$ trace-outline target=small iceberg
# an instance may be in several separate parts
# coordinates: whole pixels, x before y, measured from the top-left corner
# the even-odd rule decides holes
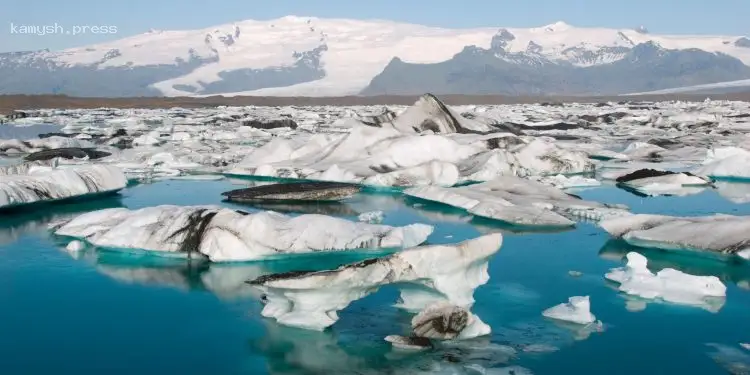
[[[677,217],[661,215],[639,214],[605,220],[598,224],[613,237],[621,238],[633,246],[657,248],[667,250],[678,250],[705,251],[727,255],[735,255],[745,259],[750,259],[750,217],[742,216],[718,215],[699,217]]]
[[[491,332],[491,328],[480,320],[477,316],[471,313],[468,309],[448,303],[443,302],[439,302],[427,307],[412,319],[412,331],[415,336],[439,340],[468,339],[486,335]]]
[[[681,196],[698,193],[704,190],[707,186],[711,185],[711,181],[706,178],[700,177],[688,172],[679,172],[665,171],[650,169],[640,169],[619,177],[616,179],[617,185],[625,189],[633,191],[641,195],[647,196],[670,195]]]
[[[49,202],[95,194],[113,193],[126,187],[127,179],[121,170],[115,167],[106,165],[82,165],[59,167],[48,167],[40,163],[33,162],[16,167],[4,167],[2,174],[9,171],[20,174],[12,174],[4,175],[0,181],[0,209],[41,202]]]
[[[569,298],[568,302],[557,305],[546,310],[541,314],[544,316],[553,319],[579,324],[585,325],[593,323],[596,321],[596,317],[590,312],[590,301],[589,296],[575,296]]]
[[[627,256],[627,263],[625,267],[612,269],[605,275],[606,279],[620,284],[619,290],[629,295],[635,296],[646,299],[660,299],[664,301],[679,304],[698,306],[710,305],[712,298],[722,300],[726,295],[726,286],[716,276],[696,276],[687,274],[671,268],[666,268],[654,274],[647,268],[648,259],[635,252],[629,252]]]
[[[346,265],[330,271],[297,271],[263,276],[249,282],[264,293],[267,302],[262,312],[263,316],[273,318],[284,325],[313,330],[323,330],[338,321],[338,312],[353,302],[375,292],[379,287],[390,284],[400,284],[402,305],[412,310],[421,310],[439,302],[446,302],[459,307],[468,308],[474,303],[473,294],[475,289],[489,280],[487,271],[489,258],[499,250],[502,244],[502,234],[494,233],[456,244],[414,247],[383,257]],[[404,288],[410,284],[412,289]]]
[[[277,255],[361,249],[411,247],[421,244],[432,232],[433,226],[418,224],[396,227],[353,222],[343,219],[321,215],[309,214],[291,217],[276,212],[266,211],[252,214],[215,206],[182,206],[162,205],[135,210],[116,208],[90,212],[67,221],[52,224],[55,234],[82,239],[98,247],[120,249],[147,250],[159,255],[190,257],[206,257],[213,262],[258,260]]]

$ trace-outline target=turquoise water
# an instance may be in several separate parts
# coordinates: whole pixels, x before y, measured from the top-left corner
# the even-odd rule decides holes
[[[201,266],[170,260],[136,258],[112,253],[87,253],[76,259],[63,249],[66,243],[49,235],[45,224],[64,216],[95,209],[120,206],[135,208],[164,204],[222,204],[220,193],[241,186],[225,181],[168,181],[129,187],[121,195],[91,202],[50,206],[28,214],[0,215],[0,374],[74,374],[404,374],[442,367],[445,371],[462,368],[473,374],[482,373],[461,366],[478,365],[488,368],[522,366],[537,374],[727,374],[711,357],[709,343],[717,343],[741,350],[738,343],[750,341],[750,289],[750,266],[651,250],[645,252],[655,270],[669,266],[694,274],[717,275],[728,285],[726,303],[716,312],[693,307],[627,300],[602,278],[610,268],[622,266],[623,254],[634,249],[612,240],[594,225],[581,224],[574,230],[545,233],[518,232],[481,220],[470,221],[462,212],[386,194],[363,194],[347,205],[318,205],[309,211],[353,218],[360,212],[384,210],[386,224],[397,225],[420,222],[436,225],[429,243],[452,243],[501,229],[506,235],[502,250],[489,261],[490,282],[476,290],[474,312],[493,328],[491,336],[412,355],[393,352],[383,337],[407,332],[410,316],[391,307],[398,293],[389,287],[356,302],[340,314],[341,319],[327,332],[313,332],[283,327],[261,317],[258,296],[242,282],[266,273],[315,268],[324,269],[374,256],[370,254],[314,256],[239,265]],[[750,214],[750,204],[735,204],[713,191],[686,197],[642,198],[614,188],[606,187],[576,192],[585,199],[628,204],[634,212],[683,215]],[[542,318],[541,311],[576,295],[591,295],[592,311],[604,324],[604,332],[587,332]],[[569,276],[569,270],[582,272],[580,277]]]

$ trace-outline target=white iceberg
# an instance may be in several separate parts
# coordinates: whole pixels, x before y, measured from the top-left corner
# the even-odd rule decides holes
[[[503,221],[514,225],[529,226],[556,227],[572,226],[576,223],[572,219],[601,220],[607,218],[629,215],[626,205],[610,205],[582,200],[553,187],[537,182],[512,176],[503,176],[487,182],[465,186],[450,188],[432,186],[411,188],[404,191],[405,195],[426,200],[442,203],[463,209],[476,216]]]
[[[604,220],[598,224],[611,235],[624,240],[633,246],[657,248],[667,250],[682,250],[699,251],[704,250],[719,254],[734,255],[750,260],[750,217],[742,216],[718,215],[699,217],[677,217],[661,215],[638,214],[629,216]]]
[[[52,201],[83,196],[91,194],[101,194],[115,192],[124,188],[127,184],[127,179],[121,170],[115,167],[104,165],[85,165],[51,168],[30,163],[28,168],[19,168],[16,172],[26,169],[24,174],[4,175],[0,181],[0,208],[15,206],[39,202]]]
[[[596,317],[590,312],[590,301],[589,296],[575,296],[569,298],[568,302],[557,305],[543,311],[542,315],[549,318],[573,323],[585,325],[593,323],[596,321]]]
[[[276,139],[254,150],[226,173],[234,175],[249,175],[349,182],[380,186],[418,186],[429,185],[450,186],[467,181],[481,181],[508,174],[524,176],[543,174],[578,173],[593,170],[593,165],[585,152],[562,149],[550,140],[530,137],[523,138],[501,133],[481,134],[499,130],[489,125],[457,115],[433,96],[428,95],[423,97],[414,105],[390,122],[366,123],[352,119],[352,127],[348,134],[335,136],[318,134],[312,136],[301,134],[290,139]]]
[[[322,330],[338,321],[338,312],[354,301],[369,295],[385,285],[397,283],[401,285],[410,284],[416,287],[407,293],[402,289],[402,305],[414,310],[420,310],[438,302],[448,302],[459,307],[470,308],[474,301],[473,294],[475,289],[489,280],[487,271],[489,258],[499,250],[502,243],[502,234],[495,233],[457,244],[415,247],[384,257],[342,266],[334,270],[313,272],[303,271],[264,276],[250,282],[265,294],[267,302],[262,312],[263,316],[276,319],[280,324],[314,330]]]
[[[669,195],[681,196],[698,193],[702,191],[711,184],[710,180],[685,172],[675,172],[650,169],[640,169],[622,176],[616,179],[618,186],[620,186],[646,196]]]
[[[704,306],[712,303],[711,299],[721,301],[726,295],[726,286],[716,276],[698,276],[690,275],[674,269],[666,268],[654,274],[647,267],[648,259],[635,252],[629,252],[627,256],[627,263],[625,267],[612,269],[605,275],[606,279],[620,284],[619,290],[629,295],[635,296],[646,299],[659,299],[667,302],[697,306]]]
[[[135,210],[116,208],[90,212],[65,222],[52,224],[56,234],[83,239],[96,246],[110,248],[146,250],[169,256],[206,257],[213,262],[260,260],[275,255],[373,248],[395,248],[415,246],[424,242],[434,228],[428,225],[416,224],[399,227],[352,222],[347,220],[321,215],[309,214],[292,217],[269,211],[250,214],[216,206],[182,206],[163,205]]]

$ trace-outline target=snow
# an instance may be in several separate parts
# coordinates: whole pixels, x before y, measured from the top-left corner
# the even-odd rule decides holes
[[[489,258],[501,248],[503,235],[495,233],[456,244],[415,247],[372,261],[367,261],[342,266],[334,270],[296,274],[282,274],[256,280],[252,282],[265,294],[267,302],[261,315],[277,320],[280,324],[313,330],[322,330],[338,321],[338,311],[346,308],[349,304],[374,292],[381,286],[395,283],[399,285],[402,301],[399,307],[412,311],[419,311],[437,302],[448,302],[458,307],[468,308],[474,303],[473,294],[474,290],[488,281],[487,267]]]
[[[127,184],[127,180],[121,170],[111,166],[94,164],[90,165],[51,167],[41,166],[37,164],[33,164],[29,167],[18,168],[15,172],[26,172],[22,174],[4,175],[0,181],[0,208],[27,204],[45,201],[54,201],[62,199],[84,196],[90,194],[100,194],[114,192],[124,188]]]
[[[569,298],[568,302],[557,305],[545,310],[542,314],[543,316],[554,319],[573,323],[585,325],[593,323],[596,321],[596,317],[590,312],[590,301],[589,296],[575,296]]]
[[[695,276],[670,268],[666,268],[654,274],[647,268],[648,259],[635,252],[629,252],[627,256],[627,265],[622,268],[615,268],[605,275],[606,279],[620,284],[619,290],[629,295],[635,296],[646,299],[658,299],[673,303],[697,306],[703,306],[710,302],[711,298],[723,299],[726,295],[726,286],[716,276]]]
[[[247,261],[264,259],[273,255],[363,249],[410,247],[423,243],[433,229],[430,225],[414,224],[402,227],[357,223],[329,216],[310,214],[291,217],[269,211],[249,214],[215,206],[182,206],[162,205],[135,210],[116,208],[90,212],[63,223],[55,223],[53,227],[57,235],[79,238],[99,247],[150,251],[163,256],[187,256],[206,257],[213,262]]]

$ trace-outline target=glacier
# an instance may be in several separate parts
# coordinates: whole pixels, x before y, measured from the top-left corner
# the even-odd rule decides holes
[[[213,262],[226,262],[259,260],[278,255],[363,249],[411,247],[423,243],[433,230],[432,225],[414,224],[398,227],[353,222],[329,216],[310,214],[291,217],[271,211],[250,213],[214,206],[182,206],[162,205],[134,210],[115,208],[90,212],[66,221],[56,222],[49,225],[56,235],[78,238],[98,247],[117,249],[145,250],[164,256],[206,258]]]

